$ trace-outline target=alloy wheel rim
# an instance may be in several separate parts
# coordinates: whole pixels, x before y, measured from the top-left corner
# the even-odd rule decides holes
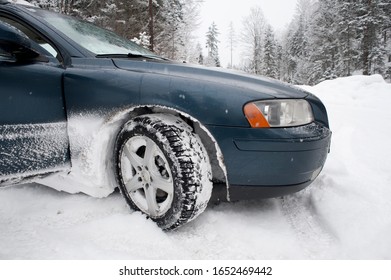
[[[133,136],[127,140],[123,147],[121,155],[121,171],[123,182],[131,200],[141,211],[154,218],[162,216],[171,208],[174,192],[172,173],[167,160],[159,146],[152,140],[148,137],[144,136]]]

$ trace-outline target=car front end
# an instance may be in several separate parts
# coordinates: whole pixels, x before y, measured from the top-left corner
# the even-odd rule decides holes
[[[171,108],[183,117],[190,116],[203,125],[221,151],[222,159],[218,158],[224,167],[225,177],[214,176],[214,196],[224,200],[233,200],[276,197],[299,191],[312,183],[323,168],[330,149],[331,137],[326,109],[321,101],[315,96],[299,88],[274,80],[226,70],[212,69],[177,63],[151,63],[141,71],[148,73],[143,79],[140,96],[140,104],[157,104],[166,108]],[[115,65],[123,70],[132,71],[140,70],[140,65],[123,60],[114,60]],[[209,151],[212,157],[213,152]]]
[[[281,196],[302,190],[313,182],[322,170],[329,152],[332,134],[329,128],[326,110],[321,101],[309,93],[305,99],[278,99],[258,100],[244,105],[243,112],[249,123],[249,127],[229,127],[209,126],[209,128],[216,137],[226,159],[231,159],[225,161],[228,176],[229,188],[227,194],[229,200],[251,199],[258,197],[266,198]]]

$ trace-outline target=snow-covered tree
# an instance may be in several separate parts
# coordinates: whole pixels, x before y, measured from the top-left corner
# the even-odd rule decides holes
[[[31,2],[44,8],[54,10],[58,12],[73,15],[113,31],[122,36],[129,39],[137,38],[140,39],[140,33],[145,38],[150,37],[149,48],[166,57],[179,60],[186,60],[195,61],[196,44],[193,33],[198,24],[198,19],[200,7],[200,0],[126,0],[128,1],[116,0],[95,1],[87,0],[31,0]],[[145,40],[142,45],[147,46]]]
[[[235,28],[233,22],[231,21],[228,28],[228,35],[227,40],[230,50],[230,63],[228,68],[233,68],[233,53],[235,48],[237,44],[237,40]]]
[[[161,54],[167,57],[174,59],[177,57],[178,48],[184,43],[179,33],[182,27],[183,20],[183,16],[182,3],[180,0],[164,0],[161,7],[159,16],[161,17],[161,21],[156,20],[156,25],[158,25],[156,31],[156,51]]]
[[[181,36],[182,44],[178,48],[177,57],[178,59],[188,61],[192,63],[198,63],[198,59],[195,58],[199,56],[199,51],[197,48],[197,44],[198,44],[196,36],[194,34],[195,30],[199,27],[200,23],[200,12],[201,2],[198,0],[183,0],[182,8],[183,16],[183,21],[180,28],[179,33],[180,38]]]
[[[201,44],[198,42],[196,46],[196,62],[201,65],[205,64],[204,63],[204,59],[203,50]]]
[[[207,40],[206,42],[206,46],[208,51],[208,55],[205,62],[205,65],[212,66],[221,67],[220,62],[218,50],[218,44],[219,42],[218,37],[220,33],[219,32],[215,23],[213,22],[208,31],[206,35]]]
[[[383,0],[359,0],[357,4],[358,17],[357,24],[360,31],[360,39],[362,55],[362,69],[364,75],[368,75],[374,72],[383,72],[379,69],[384,69],[384,60],[382,59],[386,54],[382,44],[381,43],[381,38],[383,25],[390,15],[385,13],[386,6],[390,4]]]
[[[278,49],[277,43],[275,39],[274,34],[272,27],[269,24],[266,28],[265,35],[263,51],[262,68],[262,74],[269,77],[277,79],[279,76],[278,62],[277,47]]]
[[[247,59],[247,65],[244,67],[246,71],[256,74],[262,74],[262,51],[263,45],[262,43],[264,38],[265,30],[267,23],[262,10],[259,6],[251,7],[250,14],[244,18],[243,23],[242,37],[241,40],[245,48],[246,55]]]
[[[338,45],[340,56],[340,60],[337,62],[339,66],[340,70],[340,75],[345,76],[349,76],[356,69],[359,62],[359,53],[355,47],[356,43],[357,32],[356,23],[357,20],[356,13],[354,9],[355,2],[351,1],[343,0],[337,0],[337,10],[338,23],[336,32],[338,37]]]
[[[390,25],[391,0],[320,0],[316,1],[306,0],[299,0],[296,13],[283,40],[283,58],[287,65],[282,67],[282,78],[288,82],[313,84],[325,79],[329,79],[341,76],[351,75],[355,71],[360,71],[364,74],[379,73],[386,77],[391,71],[390,66],[387,61],[391,60]]]
[[[285,81],[301,84],[314,84],[322,80],[342,76],[348,76],[357,71],[367,74],[379,73],[391,81],[391,0],[298,0],[296,12],[282,39],[277,43],[260,7],[253,7],[243,21],[241,41],[243,47],[242,60],[235,63],[240,64],[241,69],[256,74],[261,74],[279,78]],[[208,32],[208,36],[213,34],[213,40],[208,42],[208,56],[203,58],[193,34],[198,25],[201,0],[107,0],[103,1],[79,0],[26,0],[43,8],[78,17],[113,31],[128,39],[136,38],[141,45],[152,48],[161,55],[177,60],[216,65],[220,65],[218,53],[218,32],[216,26]],[[228,29],[229,45],[233,54],[235,31],[233,25]],[[148,46],[145,38],[151,38]]]
[[[139,37],[136,37],[131,40],[132,41],[141,46],[147,49],[150,47],[150,36],[145,33],[147,32],[140,32]]]
[[[340,59],[338,45],[338,12],[336,9],[338,9],[337,2],[336,0],[324,0],[319,2],[313,16],[313,24],[311,27],[311,39],[309,49],[311,62],[316,66],[306,82],[312,84],[322,80],[335,78],[341,74],[338,62]]]
[[[285,53],[284,58],[286,62],[285,72],[282,75],[283,79],[288,82],[299,84],[307,84],[315,70],[311,64],[310,58],[311,46],[310,42],[311,34],[311,27],[313,24],[314,6],[314,2],[310,0],[300,0],[297,5],[294,17],[288,28],[284,42],[284,47]]]

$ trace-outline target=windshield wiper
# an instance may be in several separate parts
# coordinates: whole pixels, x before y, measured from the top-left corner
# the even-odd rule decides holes
[[[139,54],[130,53],[126,54],[99,54],[95,56],[98,58],[141,58],[155,60],[162,60],[167,61],[168,59],[155,55],[151,54]]]

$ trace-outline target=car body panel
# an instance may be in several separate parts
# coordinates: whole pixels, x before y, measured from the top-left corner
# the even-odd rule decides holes
[[[268,78],[241,73],[237,71],[224,70],[217,68],[207,68],[196,65],[192,65],[184,63],[171,62],[159,63],[153,63],[133,62],[128,60],[112,59],[118,68],[133,71],[148,73],[159,74],[169,76],[180,77],[194,81],[199,81],[203,84],[211,83],[221,85],[226,85],[234,88],[241,93],[255,92],[259,95],[261,92],[264,98],[305,98],[308,94],[308,93],[297,88],[287,86],[286,84]]]
[[[73,58],[73,67],[67,68],[64,74],[64,89],[65,93],[67,110],[68,115],[81,112],[96,111],[110,111],[126,107],[131,107],[139,104],[140,96],[140,85],[144,75],[141,73],[124,71],[116,68],[110,59],[102,59],[98,65],[96,59],[77,59]]]
[[[207,127],[216,138],[225,157],[233,160],[225,161],[228,172],[228,180],[232,186],[275,186],[294,185],[311,181],[316,177],[323,166],[330,147],[331,134],[330,131],[322,126],[312,123],[299,129],[295,128],[270,129],[266,130],[257,130],[245,128],[233,128],[210,126]]]
[[[0,176],[7,176],[11,178],[25,173],[32,174],[36,172],[41,173],[46,170],[61,169],[69,163],[69,146],[67,133],[66,116],[63,97],[62,84],[62,75],[64,71],[55,64],[50,63],[21,65],[0,63],[0,171]]]
[[[164,106],[173,106],[178,110],[183,111],[195,117],[205,124],[215,125],[238,126],[248,127],[248,123],[243,114],[242,107],[236,104],[244,104],[250,101],[264,99],[285,98],[289,96],[291,98],[304,98],[309,94],[296,88],[288,88],[280,83],[269,79],[243,75],[238,72],[224,71],[192,65],[175,63],[163,63],[145,62],[114,59],[114,64],[121,69],[125,69],[132,72],[139,72],[146,73],[141,86],[141,98],[140,102],[144,104],[156,104]],[[195,106],[198,110],[193,110]]]

